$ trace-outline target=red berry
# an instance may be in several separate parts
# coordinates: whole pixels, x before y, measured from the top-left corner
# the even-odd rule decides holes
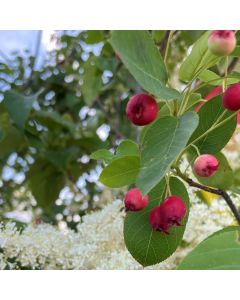
[[[141,191],[137,188],[133,188],[126,193],[124,200],[126,211],[138,211],[144,209],[148,203],[148,195],[147,195],[143,197]]]
[[[174,225],[179,226],[186,213],[187,210],[186,205],[180,197],[174,195],[167,198],[162,202],[160,206],[157,207],[152,210],[149,217],[149,221],[153,229],[154,230],[163,232],[167,234],[168,234],[168,230]]]
[[[160,208],[161,217],[171,226],[175,225],[179,226],[181,221],[184,217],[186,213],[186,205],[180,197],[173,195],[165,199],[164,202],[161,203]]]
[[[235,32],[232,30],[215,30],[213,31],[212,31],[208,39],[208,46],[211,52],[214,54],[219,56],[228,55],[233,51],[236,45],[236,41]]]
[[[141,94],[134,95],[129,101],[126,108],[126,112],[128,120],[134,124],[139,126],[143,126],[148,124],[152,122],[157,116],[158,110],[158,106],[156,100],[152,97],[146,94],[141,93]]]
[[[223,96],[223,106],[227,109],[231,111],[236,111],[240,109],[240,83],[238,83],[230,86],[225,92]]]
[[[208,154],[203,154],[205,155],[200,155],[195,161],[193,167],[193,169],[196,174],[197,175],[203,177],[210,177],[214,175],[217,170],[219,166],[219,163],[217,159],[213,156]]]
[[[151,210],[149,217],[149,222],[151,225],[153,230],[158,231],[164,232],[166,233],[169,228],[169,224],[165,222],[164,221],[161,216],[161,207],[159,206]]]

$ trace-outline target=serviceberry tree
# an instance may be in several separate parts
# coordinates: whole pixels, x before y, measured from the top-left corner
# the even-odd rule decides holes
[[[202,33],[183,62],[173,58],[171,54],[174,53],[174,41],[177,31],[167,31],[162,39],[160,46],[148,31],[112,31],[110,39],[110,43],[121,61],[141,86],[144,92],[136,93],[129,101],[126,108],[126,118],[139,129],[139,135],[135,141],[127,139],[121,142],[114,153],[107,150],[93,153],[92,157],[103,160],[103,168],[99,180],[108,187],[117,188],[125,186],[131,186],[125,197],[126,216],[124,226],[124,237],[127,248],[134,258],[143,266],[153,265],[164,260],[174,252],[181,242],[188,218],[191,199],[189,199],[188,186],[206,191],[221,196],[226,202],[236,219],[236,226],[227,228],[215,234],[201,244],[180,264],[179,268],[207,268],[211,269],[228,268],[238,268],[240,264],[239,251],[239,237],[240,213],[230,197],[232,189],[234,175],[222,150],[234,134],[237,124],[237,115],[240,109],[239,73],[234,72],[239,56],[238,36],[235,30],[217,30]],[[178,86],[171,81],[172,64],[181,66],[178,70]],[[217,86],[204,98],[205,87]],[[188,167],[183,169],[183,164],[187,162]],[[193,171],[189,176],[189,166]],[[233,249],[238,251],[233,253]]]

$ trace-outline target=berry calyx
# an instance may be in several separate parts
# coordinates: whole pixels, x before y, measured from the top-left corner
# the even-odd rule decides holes
[[[152,122],[157,116],[158,110],[158,106],[156,100],[152,97],[146,94],[142,93],[133,96],[129,101],[126,108],[126,113],[128,120],[134,124],[139,126],[143,126],[148,124]]]
[[[225,92],[223,96],[222,102],[223,100],[223,106],[227,109],[231,111],[236,111],[240,109],[240,83],[236,83],[236,84],[231,85]]]
[[[208,154],[204,154],[197,157],[197,158],[194,163],[193,168],[194,171],[196,175],[203,177],[210,177],[214,175],[217,170],[219,166],[219,162],[218,161],[213,155]]]
[[[148,195],[145,195],[143,198],[141,191],[137,188],[133,188],[128,191],[125,196],[124,201],[126,211],[138,211],[143,209],[147,206],[148,202]]]
[[[160,206],[153,208],[150,213],[149,218],[149,222],[151,225],[153,230],[158,231],[163,231],[163,227],[165,232],[168,228],[164,228],[164,225],[161,219],[160,214]]]
[[[218,56],[220,56],[229,55],[234,49],[236,45],[236,41],[235,32],[232,30],[216,30],[212,31],[208,39],[208,46],[210,51],[214,54]]]
[[[173,226],[178,226],[182,225],[180,223],[184,217],[186,213],[187,209],[186,205],[180,197],[173,195],[167,198],[157,207],[152,210],[149,216],[149,221],[153,229],[153,230],[162,232],[168,234],[169,234],[168,230]]]

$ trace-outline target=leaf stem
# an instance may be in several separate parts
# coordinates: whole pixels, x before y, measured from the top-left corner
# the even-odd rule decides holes
[[[169,51],[170,43],[172,39],[173,35],[175,31],[176,30],[171,30],[168,37],[166,48],[164,55],[164,60],[165,66],[167,61]]]

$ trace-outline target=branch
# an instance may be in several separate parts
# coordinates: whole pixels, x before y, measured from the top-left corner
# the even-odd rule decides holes
[[[178,170],[177,171],[177,175],[179,176],[189,184],[189,186],[194,187],[220,196],[224,199],[231,210],[237,221],[240,226],[240,214],[237,208],[231,199],[227,192],[221,189],[217,189],[213,188],[200,184],[185,176]]]

